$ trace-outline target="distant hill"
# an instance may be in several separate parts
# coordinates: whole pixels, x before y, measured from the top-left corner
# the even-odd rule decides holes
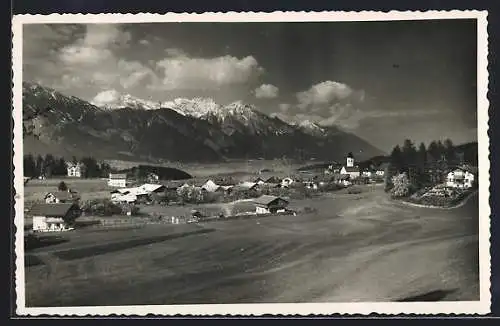
[[[224,106],[207,99],[180,99],[159,105],[127,95],[119,97],[120,101],[100,108],[79,98],[64,95],[52,89],[31,83],[23,83],[23,123],[25,140],[24,153],[44,152],[78,156],[91,155],[99,159],[138,160],[149,162],[157,159],[181,162],[218,162],[233,159],[272,159],[284,157],[302,159],[314,158],[318,160],[342,160],[347,152],[358,152],[361,160],[384,153],[380,150],[353,134],[342,131],[334,126],[328,127],[317,127],[311,124],[291,125],[275,117],[270,117],[252,106],[238,101]],[[36,114],[42,110],[44,114]]]

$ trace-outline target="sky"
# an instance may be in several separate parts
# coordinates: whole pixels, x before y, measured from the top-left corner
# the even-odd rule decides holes
[[[23,25],[23,79],[56,89],[64,94],[76,96],[98,105],[113,103],[121,93],[158,103],[179,98],[209,97],[221,104],[242,101],[254,105],[261,111],[289,122],[311,121],[324,125],[336,125],[365,139],[386,152],[409,138],[416,143],[449,138],[456,144],[477,140],[477,99],[476,81],[477,33],[475,20],[454,20],[425,21],[339,22],[288,23],[284,22],[256,23],[184,23]]]

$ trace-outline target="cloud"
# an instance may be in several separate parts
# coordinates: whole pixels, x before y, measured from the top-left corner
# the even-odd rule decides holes
[[[148,78],[154,80],[158,80],[153,70],[138,61],[132,61],[118,60],[118,70],[122,73],[120,78],[120,82],[121,86],[125,89],[133,88]]]
[[[139,39],[139,44],[147,46],[148,45],[150,45],[150,41],[149,41],[146,39],[141,39],[140,41]]]
[[[279,92],[279,88],[273,85],[269,84],[263,84],[256,88],[254,92],[256,98],[275,98],[278,96]]]
[[[104,106],[115,104],[116,102],[120,97],[120,93],[114,89],[111,90],[103,91],[97,94],[91,102],[94,105],[100,107],[106,107]]]
[[[246,84],[255,80],[264,70],[252,55],[240,59],[229,55],[212,58],[192,58],[182,53],[175,53],[170,49],[169,56],[157,62],[157,67],[163,71],[163,77],[158,84],[151,85],[151,88],[164,90],[201,90],[218,89],[225,86]]]
[[[345,84],[333,81],[325,81],[314,85],[309,89],[305,91],[299,92],[296,95],[298,102],[298,107],[304,109],[308,108],[312,106],[329,104],[333,102],[336,102],[348,99],[354,92],[352,88]]]
[[[304,120],[309,120],[317,123],[321,125],[336,125],[349,130],[354,130],[360,127],[361,121],[389,118],[393,119],[398,117],[405,118],[416,118],[439,114],[440,110],[430,110],[407,109],[393,110],[381,109],[374,105],[373,99],[367,96],[363,90],[357,90],[346,84],[329,80],[313,85],[307,90],[296,93],[296,103],[292,105],[288,104],[283,104],[279,106],[279,111],[278,116],[283,120],[288,122],[297,123]]]
[[[282,112],[286,112],[290,110],[291,106],[291,104],[286,103],[282,103],[280,104],[279,105],[279,110]]]
[[[72,44],[63,47],[60,51],[60,58],[64,63],[71,64],[92,64],[98,61],[105,61],[113,57],[112,49],[122,48],[128,45],[129,41],[131,40],[131,36],[129,32],[125,32],[120,29],[119,25],[109,24],[111,25],[101,24],[90,24],[86,26],[86,32],[84,36]]]

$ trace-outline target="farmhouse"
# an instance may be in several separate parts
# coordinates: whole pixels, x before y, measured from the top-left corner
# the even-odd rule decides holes
[[[465,167],[460,167],[455,169],[451,171],[447,174],[446,185],[447,187],[454,188],[467,189],[473,187],[475,176],[476,172],[477,174],[477,170],[470,167]]]
[[[264,195],[258,198],[253,201],[256,206],[256,214],[260,214],[279,213],[285,212],[286,208],[289,202],[279,197],[266,195]]]
[[[279,184],[281,183],[281,179],[279,179],[279,178],[275,176],[272,176],[270,177],[264,181],[267,184]]]
[[[117,203],[115,202],[122,203],[133,203],[137,202],[137,196],[129,191],[123,191],[115,190],[111,192],[111,201]]]
[[[375,172],[376,175],[382,177],[385,175],[385,171],[386,171],[389,165],[388,163],[381,163],[377,168]]]
[[[151,172],[147,174],[146,179],[148,183],[158,183],[159,181],[159,175]]]
[[[139,187],[139,188],[145,192],[150,194],[153,193],[159,193],[164,192],[166,188],[164,185],[160,184],[154,184],[146,183]]]
[[[253,182],[257,184],[257,185],[261,185],[265,183],[265,181],[259,177],[257,178],[253,181]]]
[[[108,182],[108,186],[115,187],[126,187],[127,183],[127,175],[125,174],[116,174],[110,173],[109,176]]]
[[[354,165],[354,157],[352,153],[348,153],[346,160],[346,166],[343,166],[340,171],[340,174],[345,175],[349,175],[351,180],[359,177],[360,175],[360,171],[359,167]]]
[[[201,187],[203,191],[204,190],[208,192],[214,192],[222,190],[225,190],[218,185],[213,181],[211,180],[207,180]]]
[[[78,163],[68,162],[66,163],[67,171],[67,176],[70,177],[75,177],[79,178],[83,176],[84,171],[84,167],[83,163],[77,162]]]
[[[69,191],[57,191],[55,192],[50,192],[45,195],[44,200],[45,198],[45,203],[60,203],[73,202],[79,198],[73,193]]]
[[[253,182],[248,182],[247,181],[240,183],[238,186],[239,188],[247,190],[254,190],[258,188],[258,184]]]
[[[315,182],[305,182],[304,184],[307,189],[311,189],[315,190],[318,189],[318,184]]]
[[[286,188],[292,185],[295,181],[295,180],[289,177],[287,177],[281,180],[281,186]]]
[[[35,204],[30,211],[33,217],[33,230],[38,232],[57,231],[63,231],[68,229],[67,223],[65,221],[73,219],[77,217],[79,213],[78,206],[72,203],[45,203],[41,204]]]

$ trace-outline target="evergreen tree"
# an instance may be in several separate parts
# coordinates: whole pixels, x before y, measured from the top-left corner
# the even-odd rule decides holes
[[[93,178],[100,177],[100,168],[95,158],[91,157],[85,157],[83,158],[82,158],[81,162],[85,167],[83,175],[86,178]]]
[[[450,139],[446,139],[444,143],[446,160],[451,164],[456,164],[457,162],[457,153],[455,152],[455,148],[451,140]]]
[[[24,176],[31,177],[35,176],[37,175],[36,168],[36,164],[34,156],[31,154],[26,154],[28,155],[24,155],[23,161],[24,169]]]
[[[52,171],[53,175],[55,175],[62,176],[67,175],[67,168],[66,163],[63,157],[62,157],[57,160],[56,161],[54,170]]]
[[[405,170],[409,170],[410,167],[414,167],[416,165],[417,153],[417,152],[414,145],[411,140],[407,139],[404,142],[402,151],[404,166],[403,166]]]
[[[53,155],[51,154],[46,154],[44,160],[44,174],[48,177],[52,176],[56,163],[56,162]]]
[[[44,174],[44,161],[43,157],[39,154],[37,157],[35,166],[36,168],[36,176],[40,176]]]
[[[402,152],[398,144],[393,149],[390,155],[390,163],[391,165],[394,170],[398,171],[402,169],[404,164]]]
[[[433,141],[429,144],[429,146],[427,151],[428,155],[427,160],[429,163],[437,162],[440,156],[439,149],[437,142]]]

